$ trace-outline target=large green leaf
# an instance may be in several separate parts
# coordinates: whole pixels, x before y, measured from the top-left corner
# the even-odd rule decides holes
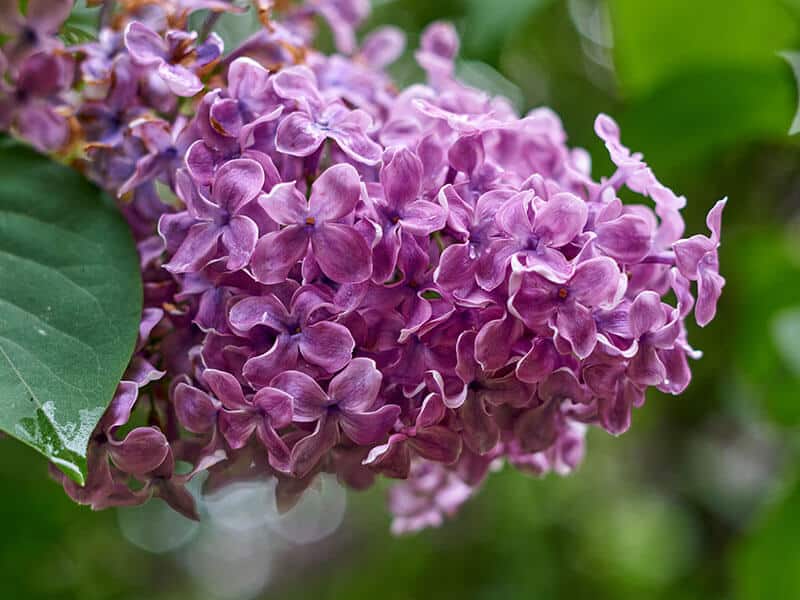
[[[0,429],[37,449],[80,483],[86,475],[86,449],[90,435],[114,394],[115,388],[130,358],[135,343],[142,306],[142,292],[135,247],[124,221],[102,192],[74,172],[7,138],[0,140]]]

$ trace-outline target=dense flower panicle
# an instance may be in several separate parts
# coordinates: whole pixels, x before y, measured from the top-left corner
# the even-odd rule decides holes
[[[569,147],[558,116],[543,107],[520,117],[507,101],[465,86],[454,76],[459,42],[453,26],[435,22],[425,31],[415,56],[428,82],[397,91],[383,69],[401,54],[406,43],[398,29],[382,28],[357,45],[354,29],[368,14],[367,0],[316,0],[294,7],[262,0],[256,3],[265,28],[226,55],[219,38],[186,30],[187,17],[197,10],[239,10],[224,2],[181,0],[123,3],[96,41],[67,48],[54,36],[70,3],[48,12],[31,0],[25,15],[3,8],[0,25],[9,39],[3,50],[0,123],[43,150],[76,159],[89,176],[117,195],[140,248],[146,307],[136,354],[89,447],[89,482],[81,488],[54,471],[72,498],[95,508],[143,502],[155,493],[186,515],[197,516],[185,483],[199,471],[209,470],[208,487],[248,477],[277,477],[278,506],[289,508],[319,472],[335,473],[344,484],[363,490],[379,475],[403,479],[389,495],[396,533],[439,524],[473,494],[489,472],[505,462],[530,474],[568,473],[582,461],[586,426],[596,425],[617,436],[629,428],[632,409],[643,405],[648,387],[678,395],[691,381],[688,359],[700,356],[687,342],[686,320],[692,311],[701,327],[712,321],[723,285],[718,256],[723,199],[706,219],[710,234],[684,237],[683,199],[660,183],[641,155],[624,147],[615,121],[601,114],[594,125],[616,168],[609,177],[593,180],[587,152]],[[331,26],[339,54],[324,56],[311,47],[316,15]],[[149,424],[120,435],[140,397],[148,397]],[[641,204],[623,204],[617,196],[623,186],[644,198]],[[176,474],[176,461],[192,465]]]

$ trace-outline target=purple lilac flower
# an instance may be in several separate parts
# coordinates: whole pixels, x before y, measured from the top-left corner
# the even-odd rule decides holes
[[[238,159],[227,163],[216,173],[211,188],[210,199],[202,196],[184,172],[179,172],[176,188],[180,198],[186,203],[187,209],[196,222],[188,231],[185,238],[165,268],[175,273],[182,273],[197,270],[220,256],[218,245],[223,245],[228,270],[239,270],[247,264],[255,248],[258,237],[258,226],[251,218],[242,213],[246,205],[256,199],[261,192],[264,182],[264,173],[259,163],[249,159]]]
[[[382,405],[378,398],[382,376],[373,361],[363,358],[356,358],[342,371],[332,379],[326,393],[316,381],[304,373],[296,371],[289,371],[277,376],[272,382],[272,386],[284,391],[292,397],[294,405],[294,420],[299,423],[315,423],[314,431],[299,441],[292,449],[291,460],[293,473],[301,477],[309,472],[326,451],[334,447],[339,440],[340,432],[357,444],[365,445],[380,442],[399,416],[400,408],[395,405]]]
[[[68,17],[73,5],[72,0],[28,0],[26,14],[22,15],[19,11],[19,3],[12,0],[4,0],[0,5],[0,33],[8,37],[9,41],[4,46],[3,51],[11,63],[15,64],[27,56],[37,51],[57,48],[59,44],[56,35]]]
[[[294,183],[277,184],[261,201],[262,207],[274,221],[284,226],[280,231],[270,233],[259,240],[252,261],[253,273],[261,283],[278,283],[284,280],[293,266],[307,255],[310,246],[315,261],[326,276],[339,283],[359,283],[369,278],[372,273],[372,253],[367,241],[352,224],[352,216],[361,195],[360,177],[352,166],[343,164],[330,167],[314,183],[308,202]]]
[[[257,3],[264,28],[223,58],[221,41],[186,28],[194,10],[239,11],[222,0],[121,3],[96,41],[66,48],[55,36],[69,4],[29,1],[24,17],[12,1],[0,9],[0,29],[7,37],[0,90],[0,126],[67,161],[83,149],[85,173],[116,197],[138,243],[145,295],[139,344],[119,388],[88,448],[89,475],[83,488],[53,470],[71,498],[95,508],[140,503],[156,495],[190,518],[199,517],[185,483],[204,470],[211,490],[243,478],[276,478],[276,505],[289,510],[320,472],[334,473],[344,485],[365,490],[381,475],[404,479],[389,492],[395,533],[438,525],[476,492],[491,471],[504,461],[531,475],[572,472],[583,458],[588,425],[619,435],[630,427],[632,410],[643,406],[648,388],[679,395],[691,382],[690,361],[702,355],[689,345],[688,315],[703,327],[712,321],[724,282],[718,268],[723,199],[708,214],[709,235],[684,236],[686,199],[662,184],[642,155],[623,145],[619,126],[607,115],[598,116],[594,129],[610,154],[614,172],[595,181],[586,151],[567,146],[567,135],[556,113],[543,107],[520,117],[506,100],[463,85],[454,74],[459,42],[454,26],[436,22],[426,29],[415,55],[428,81],[399,91],[384,70],[404,49],[405,39],[394,27],[377,30],[357,48],[353,30],[368,14],[365,0],[316,0],[287,7],[276,20],[271,1]],[[341,54],[326,57],[312,48],[316,15],[328,21]],[[148,416],[148,426],[119,433],[137,412]],[[622,204],[622,188],[642,199]],[[147,408],[136,406],[140,390],[148,396]],[[192,467],[177,474],[178,460]]]
[[[217,60],[222,53],[223,45],[221,39],[213,33],[208,40],[196,46],[197,34],[180,31],[170,31],[163,37],[140,22],[131,22],[125,30],[125,45],[133,61],[139,66],[153,69],[176,96],[190,97],[199,93],[204,87],[195,70]],[[192,68],[185,66],[188,59]]]
[[[292,113],[279,125],[276,138],[276,150],[294,156],[306,157],[318,150],[326,139],[330,138],[353,160],[370,165],[376,164],[381,158],[381,147],[367,136],[367,132],[372,129],[372,119],[369,114],[360,109],[350,110],[340,103],[326,103],[318,91],[315,77],[312,71],[304,67],[292,67],[277,74],[273,80],[273,87],[278,96],[286,100],[294,100],[297,104],[298,110]]]

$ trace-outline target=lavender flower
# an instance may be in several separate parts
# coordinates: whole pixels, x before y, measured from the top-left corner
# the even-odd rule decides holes
[[[627,430],[649,387],[679,395],[691,382],[689,360],[701,357],[688,343],[687,317],[704,327],[713,319],[724,283],[719,261],[723,199],[708,214],[709,235],[684,236],[684,199],[659,182],[642,155],[624,147],[615,121],[601,114],[594,125],[616,168],[610,176],[594,180],[586,152],[566,145],[566,134],[556,114],[542,107],[520,118],[507,100],[464,86],[454,75],[459,43],[454,27],[434,22],[424,33],[415,56],[427,75],[427,84],[396,90],[385,70],[406,43],[396,28],[378,30],[357,48],[353,31],[369,11],[365,0],[315,0],[288,7],[276,21],[270,1],[259,3],[264,28],[221,60],[222,42],[182,27],[194,10],[237,11],[221,0],[122,3],[97,41],[66,48],[54,37],[70,5],[29,0],[24,17],[12,1],[0,9],[0,30],[7,36],[0,93],[0,126],[67,160],[84,149],[84,172],[117,197],[140,251],[146,305],[136,354],[88,449],[89,477],[83,488],[54,472],[72,499],[97,508],[143,502],[155,494],[189,517],[198,517],[185,483],[205,469],[212,487],[243,477],[275,477],[278,506],[291,507],[322,470],[357,490],[371,486],[378,474],[404,479],[389,492],[396,534],[438,525],[475,493],[494,466],[505,461],[527,474],[571,473],[584,457],[586,427],[599,426],[615,436]],[[326,57],[312,48],[315,15],[328,21],[341,54]],[[119,435],[136,410],[148,413],[149,424]],[[140,387],[151,399],[146,409],[136,407]],[[622,204],[623,186],[642,201]],[[189,472],[175,473],[176,460],[193,465]]]

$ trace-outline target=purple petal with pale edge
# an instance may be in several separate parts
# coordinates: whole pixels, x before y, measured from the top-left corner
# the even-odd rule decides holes
[[[434,426],[417,431],[416,435],[407,440],[409,444],[422,458],[446,464],[452,464],[460,457],[462,446],[462,440],[454,431],[442,426]]]
[[[382,375],[378,370],[374,361],[366,358],[354,358],[347,367],[332,380],[329,386],[329,393],[332,401],[336,403],[343,412],[363,412],[370,409],[374,404],[380,390]]]
[[[351,358],[355,343],[349,330],[342,325],[326,321],[322,321],[315,324],[304,327],[299,343],[299,351],[308,362],[321,367],[328,373],[335,373],[347,365]]]
[[[315,380],[306,374],[298,371],[288,371],[279,374],[272,379],[270,386],[283,391],[291,396],[293,400],[294,420],[298,422],[312,422],[321,418],[326,412],[326,408],[330,403],[329,397],[320,387]]]
[[[634,215],[627,214],[610,221],[596,225],[597,238],[596,243],[606,254],[619,261],[626,264],[637,264],[649,254],[652,244],[653,232],[649,223],[642,218]]]
[[[232,97],[242,100],[246,100],[248,107],[255,111],[260,106],[249,106],[252,102],[268,96],[270,90],[269,77],[269,72],[252,58],[240,57],[233,61],[228,70],[228,90]]]
[[[659,385],[659,389],[664,392],[676,395],[681,393],[686,389],[690,382],[691,378],[691,373],[685,352],[680,347],[675,349],[662,351],[659,354],[662,364],[664,364],[666,371],[666,377],[664,382]]]
[[[397,265],[398,257],[401,247],[401,230],[398,225],[394,225],[384,230],[383,235],[376,246],[373,249],[373,267],[372,280],[380,284],[385,282],[393,276]]]
[[[419,236],[427,236],[444,228],[447,218],[447,211],[441,205],[425,200],[418,200],[404,207],[401,220],[404,231]]]
[[[464,443],[474,452],[479,455],[485,455],[495,448],[500,439],[500,432],[498,426],[486,410],[484,403],[473,395],[470,395],[458,411],[460,417],[464,427],[463,438]]]
[[[522,381],[529,383],[538,383],[545,379],[549,373],[555,369],[558,359],[558,354],[553,344],[549,339],[541,338],[536,338],[530,351],[519,360],[516,366],[516,375]]]
[[[181,382],[175,389],[174,396],[174,405],[178,421],[189,431],[193,433],[204,433],[212,429],[216,423],[217,414],[219,410],[219,403],[203,391]]]
[[[126,29],[124,35],[125,45],[132,59],[137,63],[143,66],[151,66],[161,64],[164,60],[168,51],[166,43],[157,33],[140,22],[134,21],[129,24]]]
[[[545,402],[557,402],[568,401],[578,404],[587,402],[590,398],[583,386],[578,381],[574,373],[565,366],[551,373],[539,386],[538,393],[540,398]]]
[[[329,221],[336,221],[350,215],[355,208],[359,200],[361,192],[361,181],[358,173],[354,167],[348,164],[339,164],[329,168],[318,177],[314,183],[309,203],[309,212],[319,224]]]
[[[349,438],[359,445],[366,445],[376,443],[384,440],[402,411],[398,405],[386,405],[373,412],[349,412],[342,411],[339,416],[339,422],[342,429]]]
[[[699,271],[699,278],[697,302],[695,308],[695,317],[698,324],[702,327],[706,326],[715,316],[717,303],[726,280],[716,272],[716,269],[707,267],[705,264],[701,264]]]
[[[113,461],[122,471],[135,475],[142,475],[154,470],[163,463],[169,452],[169,445],[164,435],[158,429],[150,427],[141,427],[133,430],[120,442],[109,442],[109,453]]]
[[[201,185],[210,185],[213,180],[215,166],[215,154],[202,140],[198,140],[189,147],[186,157],[186,165],[192,179]],[[188,197],[185,197],[179,193],[179,197],[186,202]]]
[[[189,230],[188,234],[168,264],[163,267],[172,273],[184,273],[199,270],[214,258],[217,250],[217,243],[223,231],[217,226],[210,223],[198,223]]]
[[[401,148],[395,152],[380,171],[380,180],[384,190],[384,196],[390,209],[396,211],[402,207],[418,199],[420,192],[423,167],[419,158],[407,148]]]
[[[311,472],[327,451],[334,447],[338,441],[338,423],[336,418],[324,417],[319,420],[313,433],[305,437],[295,444],[291,453],[291,470],[295,477],[302,478]]]
[[[434,275],[435,280],[444,290],[458,290],[469,289],[473,284],[475,270],[477,266],[477,260],[470,256],[470,249],[469,244],[456,244],[446,247],[440,258],[439,264],[436,269]]]
[[[316,110],[320,109],[323,103],[317,88],[316,78],[313,72],[306,67],[301,66],[282,69],[272,78],[273,89],[277,95],[287,100],[293,100],[304,99],[312,104],[310,106]]]
[[[291,451],[284,441],[271,426],[261,423],[256,430],[258,438],[261,443],[267,450],[269,455],[268,459],[271,466],[277,470],[286,473],[291,473]]]
[[[666,319],[662,306],[661,297],[656,293],[648,290],[640,293],[636,298],[632,304],[629,311],[629,317],[631,333],[636,339],[640,338],[645,334],[659,329],[665,325]]]
[[[273,220],[282,225],[290,225],[299,224],[304,225],[308,210],[306,199],[293,182],[277,183],[269,193],[259,199],[259,203]]]
[[[121,381],[109,406],[106,410],[98,424],[98,429],[102,430],[106,435],[110,436],[118,427],[127,423],[130,418],[131,412],[137,400],[138,394],[138,387],[135,382],[127,381]]]
[[[295,112],[282,120],[277,129],[275,146],[278,152],[293,156],[304,157],[313,154],[320,146],[326,138],[325,132],[321,131],[307,114],[300,112]]]
[[[589,309],[579,304],[573,303],[562,306],[558,311],[556,321],[559,335],[569,342],[573,351],[579,359],[585,359],[591,354],[597,344],[597,331],[595,322]]]
[[[196,95],[203,90],[204,86],[200,79],[194,72],[187,68],[180,65],[174,65],[166,63],[162,63],[157,70],[158,74],[170,90],[176,95],[182,97],[191,97]]]
[[[337,129],[330,132],[330,137],[338,144],[342,151],[350,157],[354,161],[368,165],[375,165],[380,161],[382,152],[382,147],[368,136],[364,130],[355,124],[340,124]]]
[[[268,416],[270,421],[273,426],[279,428],[288,426],[292,421],[293,417],[292,398],[287,392],[274,388],[263,388],[255,393],[253,400],[253,404]]]
[[[314,257],[325,275],[338,283],[359,283],[368,280],[372,273],[372,262],[371,251],[366,241],[357,230],[350,226],[334,223],[324,223],[315,230],[311,238],[312,247],[314,251]]]
[[[484,162],[485,158],[484,147],[480,133],[462,136],[455,141],[448,151],[448,160],[450,164],[455,170],[468,174],[472,174]]]
[[[229,257],[226,266],[229,271],[236,271],[241,269],[248,264],[256,245],[258,238],[258,227],[254,221],[248,217],[239,215],[233,217],[227,226],[223,230],[222,243],[228,249]]]
[[[269,385],[273,378],[289,369],[296,368],[299,356],[299,350],[297,342],[290,335],[280,334],[277,338],[272,348],[263,354],[251,357],[244,363],[243,374],[245,378],[252,386],[257,388]]]
[[[676,265],[682,274],[690,280],[697,280],[699,276],[698,271],[699,264],[705,255],[711,252],[716,248],[716,244],[704,235],[696,235],[687,239],[678,241],[673,244],[673,249],[675,253]]]
[[[604,429],[613,435],[620,435],[629,429],[631,421],[631,411],[634,404],[634,396],[636,391],[630,382],[621,382],[615,395],[611,398],[604,398],[600,400],[600,420]]]
[[[210,114],[210,121],[212,126],[221,134],[230,137],[237,137],[241,131],[243,125],[243,121],[238,102],[232,98],[216,100],[211,107]]]
[[[630,360],[627,373],[633,382],[644,386],[655,386],[661,384],[664,380],[666,376],[666,369],[658,356],[657,352],[655,347],[649,344],[641,344],[638,353]]]
[[[283,303],[273,293],[262,296],[250,296],[239,301],[230,308],[229,321],[231,328],[238,332],[247,332],[257,325],[264,325],[279,333],[290,333],[287,328],[290,319],[290,315]]]
[[[488,322],[480,330],[476,338],[475,347],[475,358],[484,370],[491,371],[499,369],[506,365],[510,357],[511,347],[522,332],[522,324],[509,314],[504,314],[502,318]]]
[[[574,297],[577,301],[587,306],[604,307],[615,300],[619,295],[621,276],[619,268],[613,260],[607,257],[597,257],[581,263],[576,267],[575,272],[568,285],[570,295]]]
[[[247,443],[258,425],[259,418],[258,414],[250,410],[236,410],[234,411],[223,411],[220,415],[220,430],[227,443],[234,449],[238,449],[244,447]]]
[[[265,284],[274,284],[283,283],[291,269],[307,252],[309,235],[302,226],[289,226],[280,231],[269,233],[261,238],[257,244],[251,259],[251,267],[256,280]]]
[[[203,379],[217,398],[223,405],[226,408],[231,410],[247,408],[251,405],[246,402],[239,382],[234,376],[227,372],[212,369],[208,369],[203,372]]]
[[[566,245],[580,233],[585,225],[588,217],[588,209],[586,203],[572,193],[562,192],[556,194],[538,210],[534,222],[534,231],[546,245],[557,248]]]
[[[234,214],[245,204],[253,199],[260,193],[264,183],[265,175],[259,163],[250,159],[236,159],[227,162],[218,170],[214,179],[212,195],[214,200],[218,205],[226,208],[230,214]]]

